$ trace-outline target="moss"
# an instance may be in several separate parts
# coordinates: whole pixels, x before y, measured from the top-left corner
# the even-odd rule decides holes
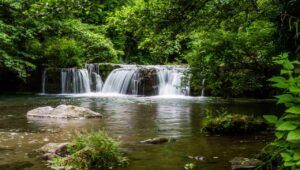
[[[68,145],[67,149],[69,153],[64,157],[57,156],[52,160],[50,162],[51,168],[56,169],[81,169],[85,170],[92,169],[97,169],[102,170],[111,169],[116,167],[121,166],[127,163],[127,160],[120,151],[119,147],[120,143],[115,141],[111,138],[105,133],[101,131],[90,133],[82,133],[78,134],[72,144]]]
[[[208,116],[204,118],[202,123],[203,125],[203,129],[201,129],[205,132],[216,134],[233,134],[252,133],[261,131],[267,129],[267,125],[263,120],[262,118],[247,115],[237,114],[230,114],[226,112],[224,113],[219,115],[213,116]]]

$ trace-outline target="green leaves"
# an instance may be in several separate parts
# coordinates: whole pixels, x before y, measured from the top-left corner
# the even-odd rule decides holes
[[[296,114],[300,114],[300,105],[295,105],[297,106],[293,106],[286,110],[286,112]]]
[[[270,81],[274,82],[274,86],[285,90],[284,94],[276,96],[279,104],[284,104],[289,108],[284,112],[286,112],[280,119],[275,116],[269,115],[264,116],[267,121],[271,123],[275,124],[276,128],[275,136],[278,138],[271,145],[276,146],[282,148],[281,156],[283,160],[283,165],[286,167],[291,167],[291,169],[299,169],[300,167],[300,121],[300,81],[299,76],[294,76],[295,73],[294,68],[295,70],[294,64],[299,64],[299,61],[290,61],[289,62],[287,52],[278,57],[274,58],[276,63],[282,65],[281,75],[285,76],[277,76],[270,79]]]
[[[296,141],[300,142],[300,130],[292,130],[294,131],[290,131],[287,136],[287,141],[296,142],[298,142]]]
[[[284,122],[280,124],[276,129],[276,130],[281,131],[287,131],[294,130],[298,127],[291,122]]]
[[[294,99],[293,95],[289,94],[282,94],[284,95],[279,95],[275,97],[278,99],[278,104],[284,103],[282,104],[286,103],[290,103],[295,101],[295,97]]]
[[[277,116],[271,115],[265,115],[263,116],[265,120],[266,119],[269,123],[275,124],[278,120]]]

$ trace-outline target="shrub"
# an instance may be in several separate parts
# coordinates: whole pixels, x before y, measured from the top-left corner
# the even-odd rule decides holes
[[[86,170],[91,169],[98,169],[102,170],[107,169],[111,169],[125,164],[127,161],[126,159],[120,151],[119,148],[120,143],[115,141],[111,138],[104,132],[98,131],[99,132],[87,133],[81,133],[77,135],[73,143],[68,146],[68,156],[64,157],[58,157],[54,158],[51,162],[51,168],[56,169],[82,169]]]
[[[53,39],[48,39],[46,43],[45,44],[44,55],[48,60],[49,61],[48,65],[51,67],[74,67],[79,66],[82,64],[83,58],[83,53],[84,49],[73,39],[65,38],[51,38]]]
[[[285,53],[275,58],[274,62],[283,66],[282,70],[280,72],[280,76],[273,77],[271,80],[275,84],[272,86],[279,88],[283,90],[283,95],[276,96],[279,104],[284,104],[287,108],[284,114],[280,117],[273,115],[265,115],[264,118],[269,122],[275,125],[276,129],[275,134],[276,140],[270,144],[280,149],[279,154],[283,160],[283,166],[287,169],[299,169],[300,167],[300,115],[300,81],[299,72],[296,71],[295,66],[300,64],[300,61],[289,61],[288,54]]]
[[[226,112],[221,114],[213,116],[208,116],[203,119],[203,128],[202,130],[209,133],[218,134],[234,134],[247,133],[251,133],[261,131],[266,129],[267,127],[262,118],[247,115],[237,114],[231,114]]]

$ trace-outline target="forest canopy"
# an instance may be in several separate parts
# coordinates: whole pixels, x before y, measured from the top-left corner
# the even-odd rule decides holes
[[[162,0],[72,0],[1,0],[0,5],[0,76],[6,74],[12,74],[15,80],[20,79],[25,83],[35,70],[52,67],[81,67],[86,63],[106,62],[113,63],[148,64],[187,64],[190,68],[192,90],[195,94],[200,92],[203,79],[205,79],[207,88],[211,95],[220,96],[263,95],[271,87],[267,81],[276,71],[277,67],[272,63],[272,57],[287,51],[292,59],[298,59],[300,47],[299,32],[299,21],[300,1],[296,0]]]

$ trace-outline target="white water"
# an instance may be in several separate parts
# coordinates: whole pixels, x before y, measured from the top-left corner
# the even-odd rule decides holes
[[[144,95],[145,84],[149,86],[148,82],[143,81],[144,84],[141,84],[143,77],[140,77],[140,69],[146,70],[149,69],[154,70],[154,75],[149,74],[156,77],[151,79],[150,87],[153,89],[153,95],[164,96],[188,96],[190,91],[189,83],[184,83],[183,79],[185,75],[184,76],[184,72],[188,69],[184,67],[172,66],[145,66],[125,65],[121,65],[121,68],[116,69],[111,72],[106,79],[106,80],[103,84],[100,74],[99,64],[86,64],[85,69],[67,68],[69,69],[61,69],[61,94],[82,94],[94,92],[98,94],[107,95]],[[45,71],[43,75],[42,85],[44,94],[46,92],[45,88],[47,72]],[[203,92],[204,95],[204,89]]]
[[[102,93],[109,93],[126,94],[128,93],[132,94],[137,94],[138,88],[134,79],[137,75],[136,70],[137,72],[137,68],[120,68],[112,71],[107,78],[103,86]],[[130,85],[133,84],[133,87],[134,88],[130,89]]]
[[[91,92],[89,80],[89,75],[87,70],[85,69],[81,69],[70,68],[66,69],[61,69],[61,93],[89,93]]]
[[[173,68],[174,69],[158,69],[159,85],[159,95],[169,96],[176,95],[189,95],[190,90],[189,89],[189,85],[185,85],[183,81],[184,76],[182,70],[177,70]]]
[[[90,83],[90,87],[94,86],[92,91],[97,92],[101,92],[103,84],[103,82],[101,78],[99,66],[99,64],[86,64],[85,66],[89,74]]]

